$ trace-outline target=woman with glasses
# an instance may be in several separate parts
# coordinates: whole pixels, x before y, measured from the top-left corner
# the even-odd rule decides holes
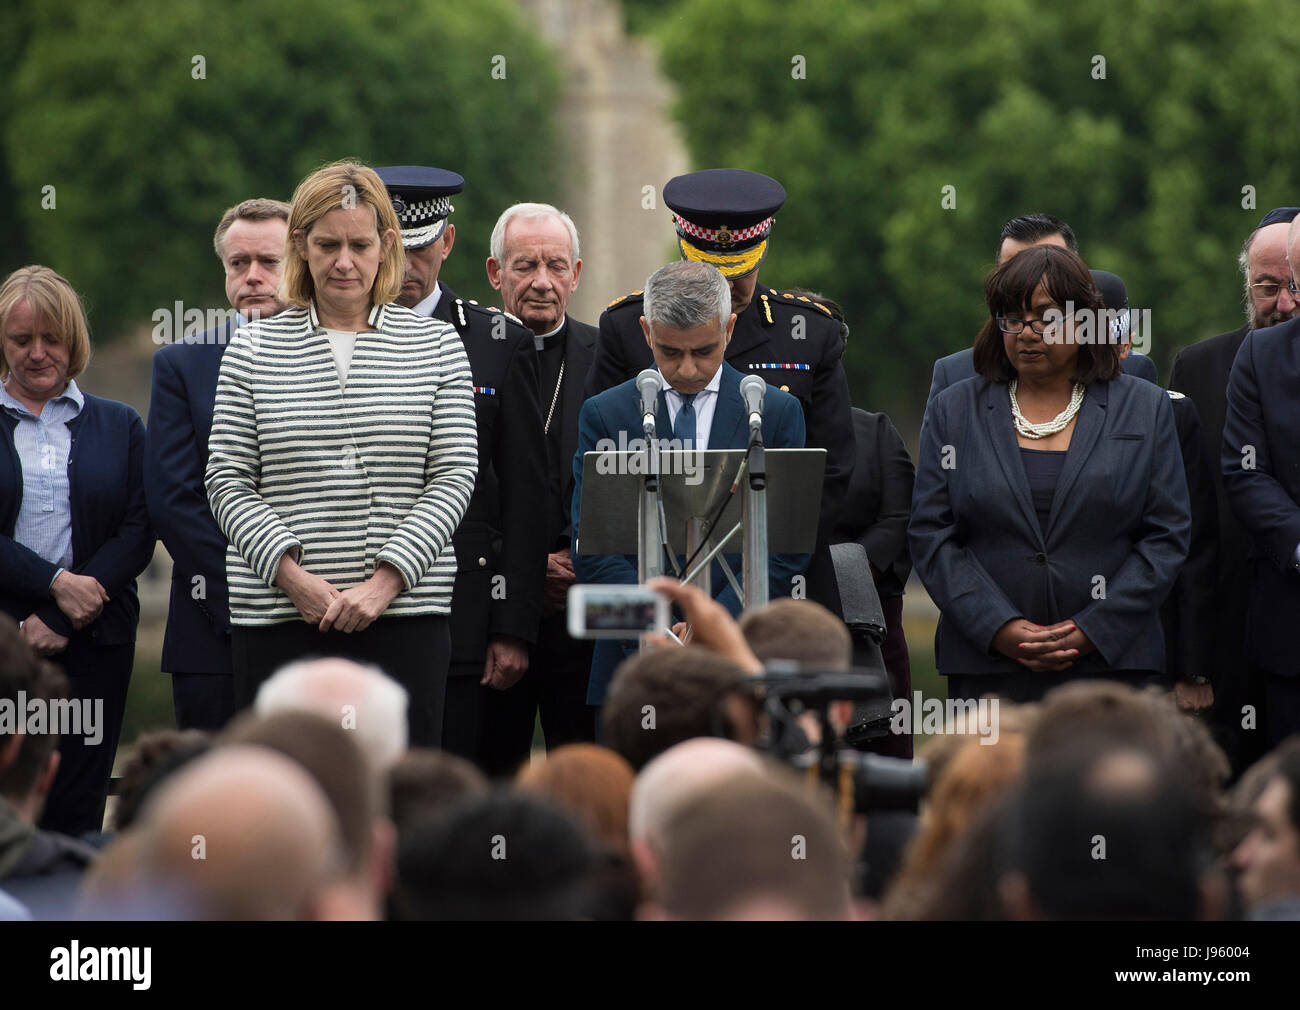
[[[999,267],[984,284],[989,315],[973,346],[976,377],[952,385],[933,399],[923,426],[908,537],[916,571],[942,612],[936,637],[936,665],[948,679],[949,697],[976,698],[992,692],[1013,701],[1033,700],[1067,679],[1106,677],[1139,685],[1158,678],[1166,666],[1159,610],[1187,554],[1190,518],[1186,481],[1169,398],[1158,386],[1121,373],[1118,345],[1110,341],[1099,293],[1083,261],[1069,250],[1043,245],[1024,251]]]

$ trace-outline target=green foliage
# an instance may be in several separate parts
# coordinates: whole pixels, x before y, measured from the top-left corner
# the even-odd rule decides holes
[[[1003,221],[1027,211],[1051,212],[1073,225],[1088,263],[1124,277],[1134,306],[1152,309],[1152,355],[1166,368],[1178,346],[1241,325],[1241,282],[1234,263],[1240,244],[1268,207],[1300,203],[1294,168],[1300,155],[1300,131],[1292,129],[1300,87],[1300,26],[1271,0],[1217,0],[1196,4],[1102,0],[1050,10],[1027,0],[906,0],[888,5],[832,0],[792,8],[779,0],[679,0],[657,31],[664,69],[679,90],[678,113],[695,167],[743,167],[780,179],[789,193],[762,276],[768,283],[817,289],[842,302],[852,329],[846,359],[855,403],[889,411],[913,431],[920,417],[934,359],[970,343],[984,316],[982,286]],[[956,209],[940,206],[944,186],[956,187]],[[1105,80],[1093,79],[1095,54],[1106,57]],[[1242,188],[1255,186],[1257,207],[1243,208]],[[795,56],[806,59],[806,80],[792,76]]]
[[[482,296],[488,233],[501,209],[519,199],[554,199],[558,194],[552,110],[560,90],[559,71],[508,0],[483,0],[462,6],[423,1],[390,9],[355,0],[324,5],[297,0],[178,0],[163,7],[140,0],[112,3],[44,0],[24,3],[24,17],[6,13],[0,27],[28,20],[32,30],[19,51],[16,65],[0,72],[0,94],[8,110],[2,138],[29,257],[60,269],[86,296],[95,331],[110,336],[127,322],[140,323],[174,301],[225,306],[220,273],[210,236],[224,208],[251,195],[289,199],[297,182],[318,165],[348,156],[373,164],[433,164],[458,171],[468,179],[466,192],[454,200],[461,241],[445,268],[444,279],[468,297]],[[44,185],[56,186],[57,210],[41,210],[40,193]],[[493,58],[505,57],[505,79],[492,78]],[[195,56],[206,60],[204,79],[195,79]],[[0,159],[0,196],[7,180]]]

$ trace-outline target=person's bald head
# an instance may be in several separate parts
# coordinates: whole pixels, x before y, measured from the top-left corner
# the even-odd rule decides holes
[[[634,782],[629,802],[628,827],[630,847],[639,873],[647,891],[653,891],[657,882],[659,860],[664,847],[667,825],[684,804],[724,782],[748,775],[760,777],[765,773],[764,761],[756,751],[726,739],[701,737],[677,744],[652,760],[642,769]]]
[[[260,687],[253,708],[259,716],[294,710],[313,712],[353,731],[376,772],[385,772],[406,752],[408,739],[407,714],[408,697],[404,688],[378,668],[335,657],[294,662],[282,667]]]
[[[1261,226],[1248,237],[1239,260],[1244,276],[1247,320],[1251,330],[1275,325],[1295,316],[1299,310],[1288,289],[1292,277],[1291,262],[1300,265],[1296,243],[1298,236],[1294,225],[1282,221]]]
[[[294,920],[312,917],[317,898],[342,865],[340,831],[326,795],[308,773],[293,760],[262,747],[232,746],[218,749],[183,768],[147,802],[140,824],[142,838],[139,853],[145,875],[165,888],[175,888],[194,904],[198,917],[216,920]]]

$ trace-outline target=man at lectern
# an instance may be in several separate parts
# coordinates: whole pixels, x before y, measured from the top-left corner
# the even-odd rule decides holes
[[[749,414],[741,390],[742,374],[723,360],[736,321],[727,282],[712,265],[686,261],[663,266],[648,279],[644,291],[644,313],[639,321],[663,381],[656,408],[656,436],[664,447],[700,450],[745,449],[749,443]],[[586,400],[580,415],[578,448],[574,458],[575,489],[572,508],[575,546],[580,547],[583,454],[611,444],[625,446],[643,438],[641,394],[634,378]],[[794,396],[768,385],[762,404],[762,436],[766,448],[804,448],[805,428],[802,410]],[[624,555],[580,555],[575,548],[573,556],[578,583],[637,584],[637,557]],[[615,668],[638,644],[634,641],[600,640],[596,644],[588,690],[588,705],[600,705]],[[809,555],[772,554],[769,559],[769,597],[790,596],[794,577],[804,572]],[[720,565],[715,562],[710,577],[714,595],[734,616],[739,614],[742,603]],[[739,582],[741,571],[740,544],[725,557]],[[809,514],[808,523],[815,528],[817,515]],[[679,555],[678,564],[684,566],[687,559]]]

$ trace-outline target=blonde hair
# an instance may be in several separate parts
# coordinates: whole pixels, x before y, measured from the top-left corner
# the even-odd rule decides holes
[[[39,323],[43,322],[52,328],[60,344],[69,348],[68,378],[72,379],[83,372],[89,360],[91,350],[89,329],[80,297],[67,280],[50,268],[39,265],[29,265],[16,270],[7,277],[0,289],[0,334],[7,333],[10,314],[18,303],[27,302]],[[0,379],[7,379],[11,370],[0,340]]]
[[[399,240],[400,226],[385,186],[373,169],[353,160],[343,160],[323,166],[304,179],[295,190],[289,215],[285,264],[279,294],[284,303],[305,308],[315,296],[313,280],[304,258],[298,250],[293,236],[299,229],[305,237],[316,222],[332,210],[343,209],[346,197],[349,207],[367,205],[375,210],[378,236],[392,230],[396,239],[381,261],[370,293],[372,305],[392,302],[400,291],[405,269],[405,253]]]

